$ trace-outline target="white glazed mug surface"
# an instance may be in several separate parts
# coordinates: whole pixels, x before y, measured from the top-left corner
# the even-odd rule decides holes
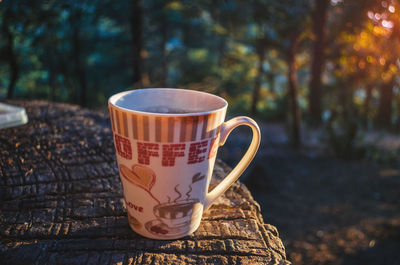
[[[136,232],[146,237],[157,239],[172,239],[184,237],[195,231],[199,226],[203,212],[239,177],[251,161],[256,153],[260,142],[260,132],[256,123],[251,118],[240,116],[224,122],[228,103],[225,100],[217,96],[203,92],[181,89],[159,88],[149,88],[129,91],[116,94],[109,99],[110,117],[117,159],[130,226]],[[224,144],[229,133],[240,124],[250,126],[253,132],[253,138],[249,148],[240,162],[210,193],[208,191],[218,147]]]

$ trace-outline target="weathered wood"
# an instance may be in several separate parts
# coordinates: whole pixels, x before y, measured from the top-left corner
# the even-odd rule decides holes
[[[122,192],[114,154],[112,137],[107,114],[85,110],[75,106],[42,102],[31,102],[13,101],[12,103],[26,107],[30,119],[27,125],[0,131],[0,264],[260,264],[290,264],[286,260],[284,247],[275,227],[264,223],[260,212],[260,208],[244,185],[237,181],[205,214],[200,227],[193,235],[177,240],[151,240],[138,235],[130,229],[122,200]],[[220,161],[215,165],[214,176],[216,180],[223,178],[229,169]]]

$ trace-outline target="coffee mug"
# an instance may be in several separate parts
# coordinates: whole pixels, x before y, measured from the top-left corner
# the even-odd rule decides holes
[[[139,234],[149,238],[160,239],[174,239],[183,237],[193,232],[199,227],[203,212],[221,195],[232,185],[247,167],[255,155],[260,143],[260,130],[255,121],[250,118],[242,116],[224,122],[228,103],[222,98],[208,93],[181,89],[159,88],[147,88],[118,93],[109,99],[110,118],[119,170],[129,222],[132,229]],[[252,128],[253,137],[249,148],[239,163],[212,191],[208,192],[218,147],[224,144],[231,131],[239,125],[246,125]]]

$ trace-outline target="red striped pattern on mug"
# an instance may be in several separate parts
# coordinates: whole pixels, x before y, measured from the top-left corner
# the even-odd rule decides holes
[[[111,127],[112,127],[113,132],[128,138],[132,138],[139,141],[163,143],[199,141],[205,139],[213,138],[218,135],[223,121],[224,111],[220,111],[202,115],[180,116],[169,116],[143,115],[124,111],[109,105]]]

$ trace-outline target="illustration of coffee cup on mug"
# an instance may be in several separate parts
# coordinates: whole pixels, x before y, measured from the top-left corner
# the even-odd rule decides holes
[[[192,181],[188,188],[187,192],[183,194],[179,189],[179,183],[173,188],[177,196],[172,202],[171,197],[167,196],[168,201],[162,203],[152,194],[151,190],[156,181],[156,175],[150,168],[140,165],[134,165],[131,170],[127,166],[121,165],[119,167],[123,177],[131,183],[145,190],[158,204],[153,207],[153,212],[156,219],[150,221],[145,224],[146,229],[153,234],[175,235],[187,233],[187,232],[191,227],[191,221],[194,217],[200,219],[203,211],[203,205],[197,198],[191,198],[192,186],[195,183],[204,179],[205,175],[198,172],[192,176]],[[137,229],[136,220],[131,214],[129,220],[133,220]]]
[[[197,213],[201,213],[201,208],[200,210],[201,205],[197,199],[191,199],[182,201],[164,203],[154,206],[154,213],[156,217],[169,227],[176,227],[188,225],[193,215]]]
[[[174,236],[187,233],[191,228],[191,220],[196,219],[200,219],[203,211],[203,205],[198,199],[190,197],[192,190],[192,185],[196,182],[202,180],[205,176],[198,172],[192,178],[192,182],[189,186],[188,191],[184,194],[185,198],[182,198],[182,193],[179,189],[179,184],[174,187],[174,191],[178,196],[172,202],[170,197],[168,195],[168,201],[154,206],[153,212],[157,219],[150,221],[146,223],[146,229],[153,234],[168,234]]]

